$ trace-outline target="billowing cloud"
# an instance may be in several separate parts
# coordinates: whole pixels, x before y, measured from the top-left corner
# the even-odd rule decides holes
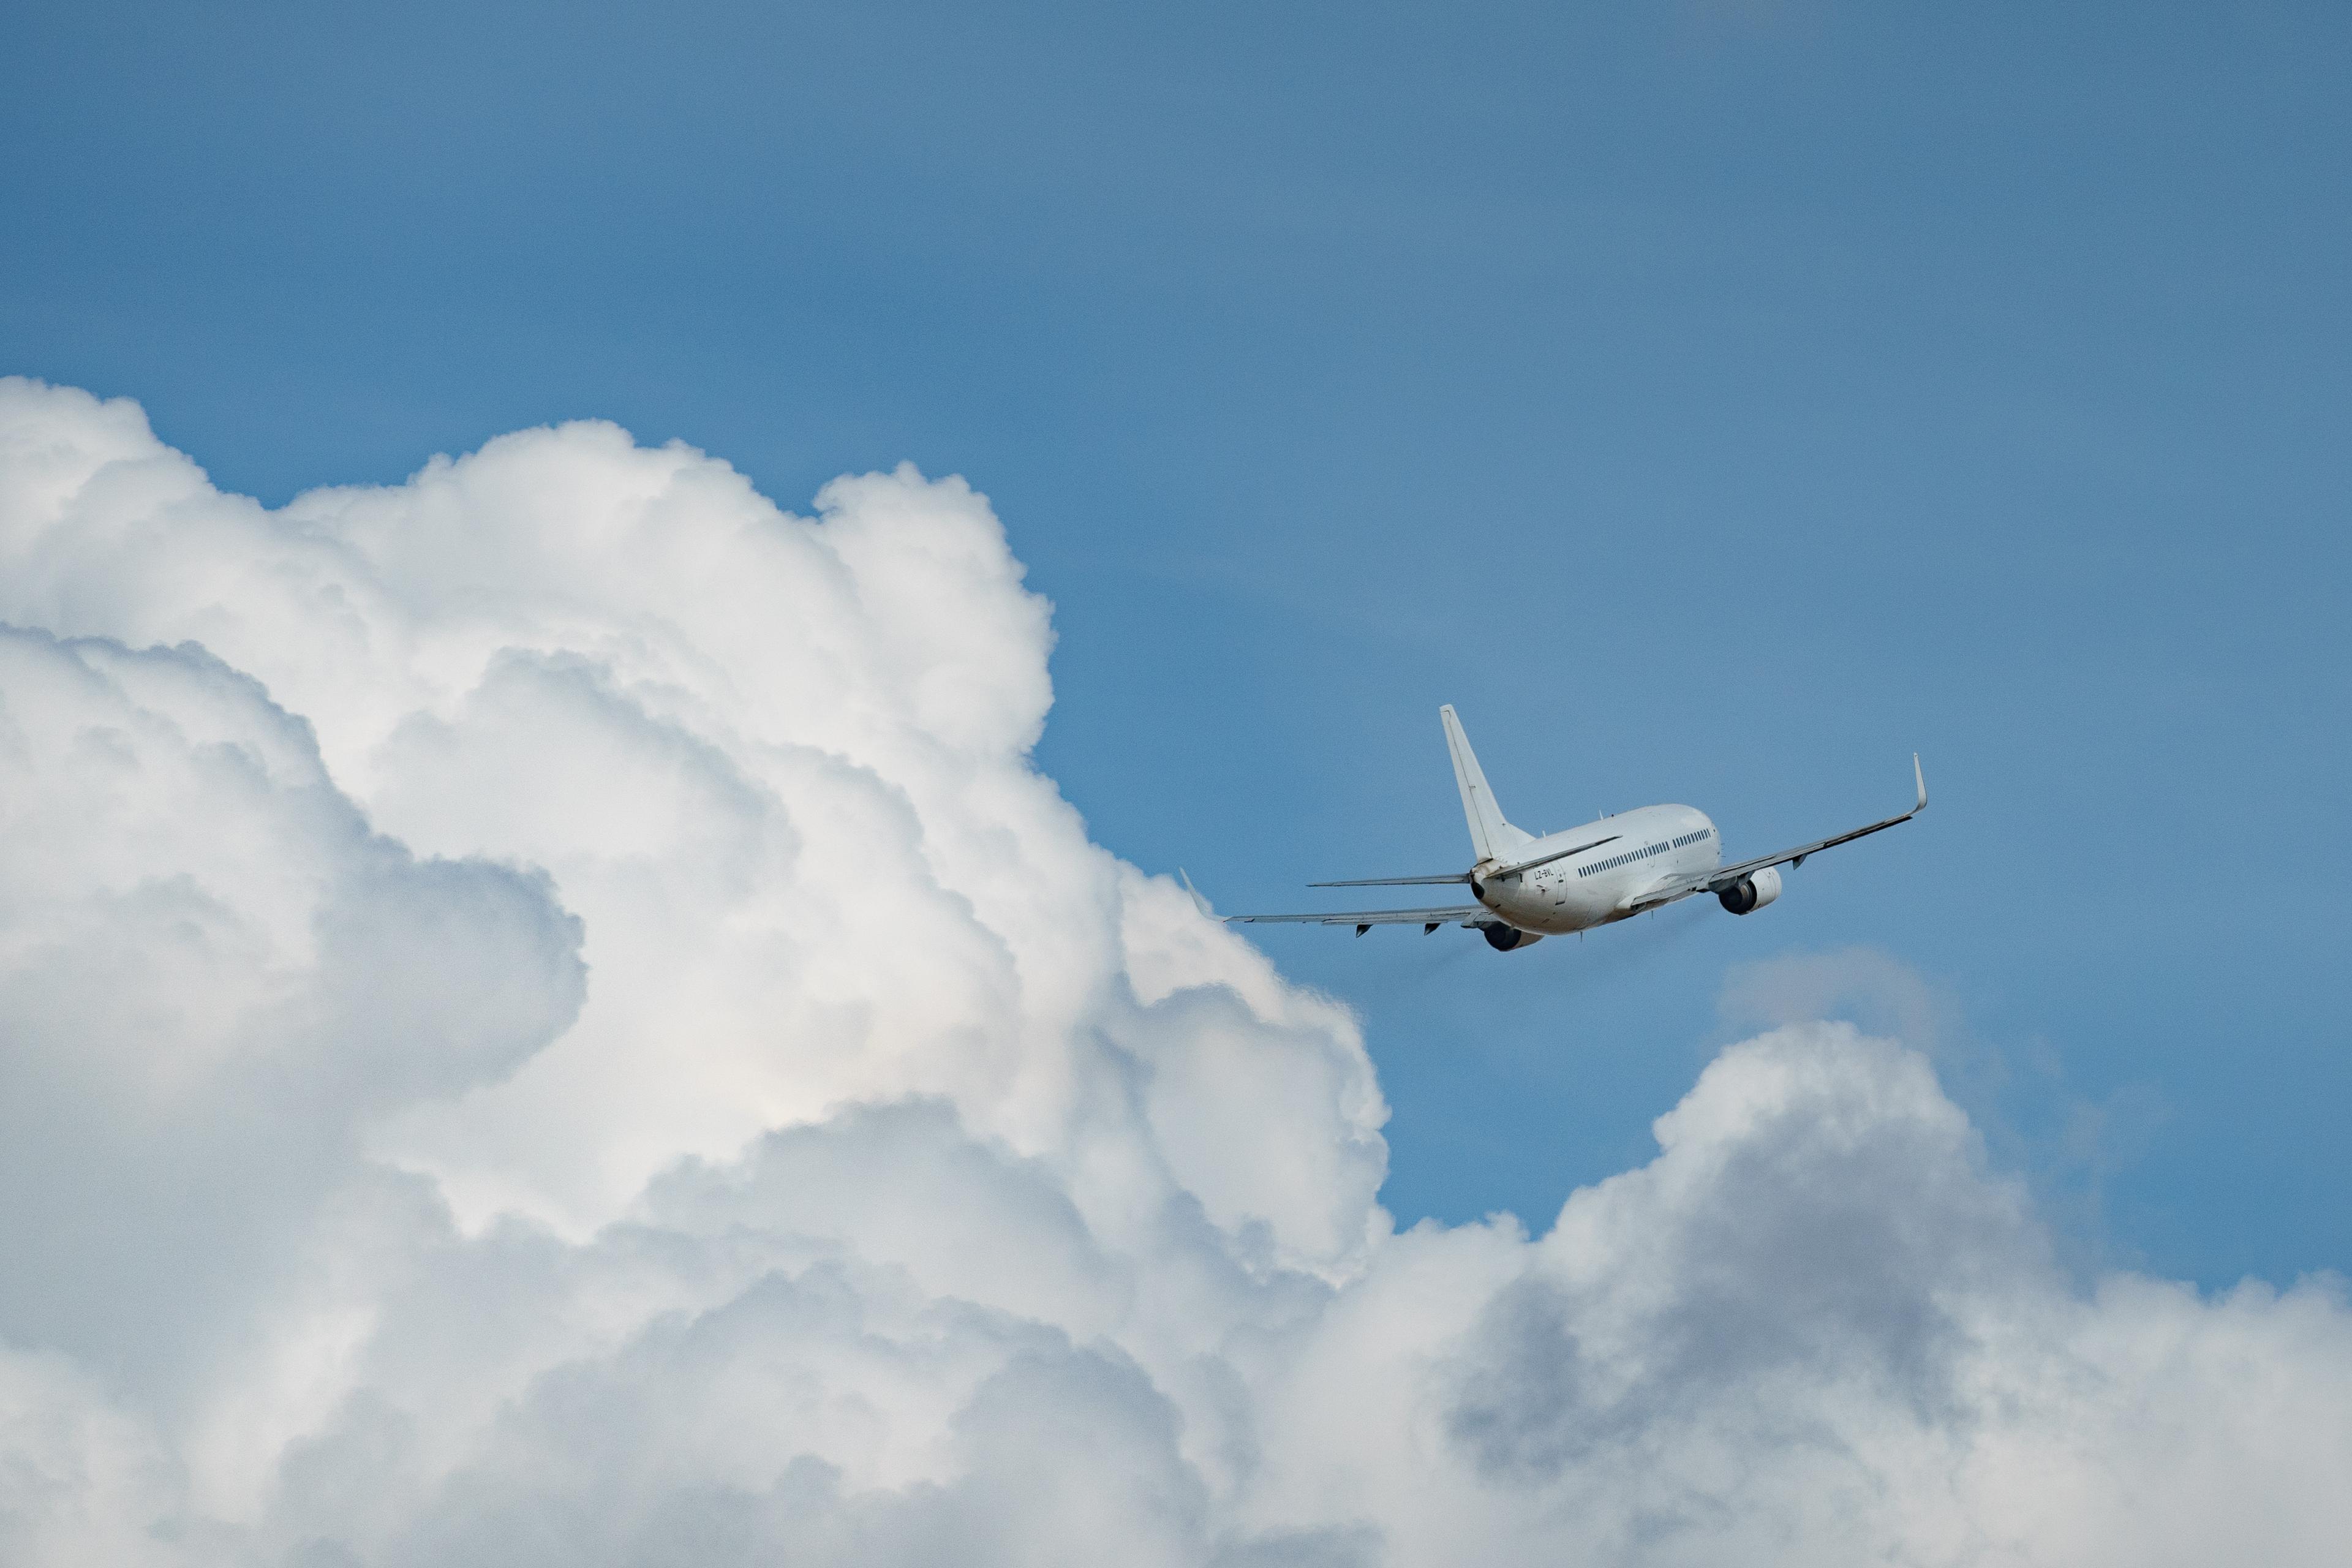
[[[1781,1005],[1834,980],[1746,978],[1780,1024],[1722,1055],[1659,1124],[1654,1161],[1569,1198],[1554,1224],[1394,1227],[1378,1205],[1386,1110],[1351,1017],[1098,846],[1029,758],[1049,706],[1050,626],[983,497],[908,470],[838,480],[796,518],[709,456],[589,423],[509,436],[392,487],[314,491],[275,511],[217,490],[128,403],[0,381],[0,1560],[12,1563],[1177,1563],[2332,1562],[2352,1523],[2352,1312],[2328,1281],[2210,1296],[2129,1274],[2078,1284],[1918,1050]]]

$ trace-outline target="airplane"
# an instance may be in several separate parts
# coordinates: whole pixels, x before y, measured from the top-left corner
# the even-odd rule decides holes
[[[1244,914],[1222,917],[1228,923],[1307,923],[1354,926],[1359,938],[1375,925],[1422,923],[1425,935],[1450,922],[1479,931],[1491,947],[1506,952],[1531,946],[1548,935],[1574,932],[1631,918],[1699,893],[1712,893],[1731,914],[1748,915],[1775,901],[1784,889],[1780,867],[1799,868],[1812,855],[1908,821],[1926,808],[1928,797],[1917,755],[1914,754],[1916,805],[1901,815],[1790,849],[1725,865],[1717,827],[1706,815],[1687,805],[1662,805],[1606,816],[1580,827],[1538,837],[1511,825],[1502,814],[1452,705],[1439,709],[1476,858],[1468,871],[1447,875],[1366,879],[1308,884],[1319,888],[1467,884],[1477,903],[1466,906],[1326,913]],[[1185,886],[1206,913],[1208,907],[1184,875]]]

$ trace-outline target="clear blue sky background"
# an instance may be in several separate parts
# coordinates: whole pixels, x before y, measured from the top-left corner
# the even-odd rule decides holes
[[[0,47],[0,368],[132,396],[222,483],[277,503],[313,483],[390,479],[513,426],[593,415],[719,453],[790,506],[835,472],[912,460],[990,492],[1059,617],[1058,704],[1041,757],[1108,846],[1153,870],[1182,864],[1228,908],[1292,905],[1309,878],[1454,869],[1467,851],[1433,710],[1458,704],[1507,809],[1536,829],[1660,798],[1711,810],[1736,851],[1809,837],[1902,805],[1917,748],[1937,796],[1920,824],[1807,866],[1782,903],[1746,921],[1696,909],[1505,957],[1462,932],[1265,933],[1285,968],[1359,1005],[1395,1110],[1389,1201],[1402,1216],[1550,1215],[1568,1189],[1645,1157],[1649,1128],[1727,1033],[1715,1000],[1732,964],[1866,942],[1917,968],[1948,998],[1951,1077],[2006,1163],[2031,1173],[2078,1254],[2217,1282],[2352,1265],[2352,1033],[2346,1009],[2352,368],[2352,13],[2340,5],[1895,6],[1821,3],[1551,6],[1105,7],[114,5],[8,8]]]

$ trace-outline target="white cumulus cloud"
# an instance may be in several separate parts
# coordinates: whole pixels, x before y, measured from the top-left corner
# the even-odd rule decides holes
[[[1378,1204],[1386,1109],[1351,1017],[1100,847],[1029,757],[1049,707],[1050,624],[982,496],[909,470],[838,479],[794,517],[709,456],[588,423],[514,434],[390,487],[315,490],[276,510],[218,490],[130,404],[16,379],[0,389],[0,1563],[1169,1563],[2335,1562],[2352,1521],[2352,1312],[2330,1281],[2210,1295],[2130,1274],[2078,1285],[1917,1050],[1802,1016],[1725,1052],[1660,1122],[1653,1162],[1568,1198],[1555,1223],[1394,1228]]]

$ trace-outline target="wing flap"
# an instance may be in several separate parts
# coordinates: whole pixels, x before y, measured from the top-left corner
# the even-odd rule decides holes
[[[1685,878],[1658,884],[1620,900],[1617,909],[1628,912],[1639,912],[1660,907],[1708,889],[1708,881]]]

